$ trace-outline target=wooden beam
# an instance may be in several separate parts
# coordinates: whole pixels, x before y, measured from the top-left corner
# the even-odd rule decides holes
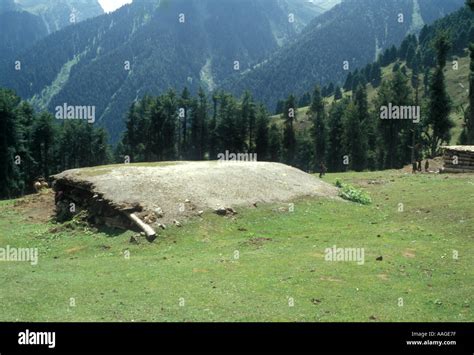
[[[157,237],[156,233],[152,227],[142,221],[135,213],[131,213],[131,214],[126,213],[129,219],[145,233],[148,241],[153,241]]]

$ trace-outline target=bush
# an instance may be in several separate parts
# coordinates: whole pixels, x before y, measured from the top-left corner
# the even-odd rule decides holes
[[[339,180],[336,180],[335,186],[341,189],[339,195],[342,198],[347,200],[365,205],[368,205],[372,203],[372,201],[369,195],[363,191],[352,186],[348,184],[343,183]]]

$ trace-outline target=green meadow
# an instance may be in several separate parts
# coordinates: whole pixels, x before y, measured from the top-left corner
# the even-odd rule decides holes
[[[301,199],[290,204],[259,205],[255,208],[238,208],[236,219],[220,217],[212,213],[185,222],[182,227],[168,226],[153,243],[130,244],[130,237],[136,233],[111,230],[96,230],[83,224],[71,222],[64,225],[42,222],[30,217],[19,200],[0,201],[0,247],[38,248],[39,257],[37,266],[27,262],[0,261],[0,321],[131,322],[272,321],[295,322],[384,322],[388,321],[461,322],[473,321],[474,269],[474,175],[405,174],[398,171],[329,174],[323,179],[333,184],[339,179],[367,192],[373,201],[370,205],[327,199]],[[334,246],[341,248],[364,248],[364,261],[325,261],[325,250]]]

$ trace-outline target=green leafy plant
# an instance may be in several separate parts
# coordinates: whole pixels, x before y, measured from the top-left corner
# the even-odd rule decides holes
[[[341,189],[339,195],[339,196],[347,200],[365,205],[368,205],[372,203],[372,201],[370,197],[367,193],[348,184],[343,183],[339,180],[336,180],[335,186]]]

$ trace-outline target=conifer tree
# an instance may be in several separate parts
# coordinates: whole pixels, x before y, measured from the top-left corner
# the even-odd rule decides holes
[[[445,79],[443,71],[446,65],[447,55],[450,48],[450,43],[448,35],[442,32],[437,35],[433,44],[437,53],[437,65],[429,86],[429,109],[425,132],[424,133],[428,140],[430,147],[432,157],[437,155],[439,145],[443,142],[449,142],[451,137],[450,130],[454,125],[449,116],[451,109],[451,102],[446,89]]]
[[[255,151],[257,155],[257,159],[263,161],[269,159],[269,150],[270,146],[269,137],[269,118],[264,106],[260,105],[257,109],[256,127],[255,146]]]
[[[294,128],[294,123],[296,119],[297,111],[296,98],[291,94],[285,102],[284,110],[282,116],[284,121],[283,144],[283,158],[285,163],[291,165],[294,161],[296,150],[296,138]]]
[[[324,103],[323,99],[321,95],[320,89],[317,85],[313,92],[312,102],[309,111],[310,118],[313,124],[311,130],[311,134],[314,160],[313,165],[315,169],[319,168],[320,164],[325,162],[325,158],[327,146],[327,132],[325,112]]]

